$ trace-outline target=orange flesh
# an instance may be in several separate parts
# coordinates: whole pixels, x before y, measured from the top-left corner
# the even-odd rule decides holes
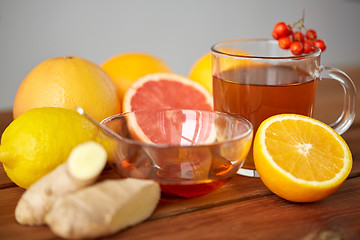
[[[279,122],[275,122],[266,130],[266,144],[267,150],[279,167],[290,173],[295,177],[309,181],[325,181],[333,178],[343,168],[345,153],[340,143],[336,141],[330,133],[324,129],[316,125],[311,126],[312,124],[307,122],[290,120],[286,120],[286,125]],[[275,130],[278,134],[273,134]],[[294,136],[298,136],[298,138],[294,138]]]

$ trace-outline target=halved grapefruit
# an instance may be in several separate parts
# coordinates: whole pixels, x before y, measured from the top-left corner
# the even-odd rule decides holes
[[[183,76],[175,74],[163,73],[158,73],[156,74],[150,74],[136,80],[127,91],[125,94],[123,102],[123,111],[128,112],[151,109],[189,109],[208,110],[212,110],[213,106],[213,102],[211,94],[200,84]]]
[[[175,109],[202,110],[213,110],[212,98],[211,94],[200,84],[180,75],[163,73],[158,73],[145,76],[135,81],[125,94],[123,104],[123,108],[124,112],[138,112],[138,114],[130,115],[128,122],[129,128],[133,136],[139,140],[150,143],[171,144],[179,144],[192,145],[206,142],[211,135],[211,124],[207,127],[205,127],[211,119],[207,119],[205,115],[199,113],[198,118],[195,118],[193,135],[198,137],[195,139],[190,139],[185,143],[184,141],[185,137],[183,132],[185,117],[185,112],[179,111],[162,113],[161,126],[159,124],[159,116],[154,115],[161,113],[155,110]],[[140,112],[143,110],[153,110],[153,112]]]

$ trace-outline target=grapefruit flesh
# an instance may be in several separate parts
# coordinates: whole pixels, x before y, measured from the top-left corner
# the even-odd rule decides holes
[[[124,98],[123,107],[124,111],[126,112],[150,109],[168,109],[170,108],[185,109],[212,110],[212,96],[208,93],[206,89],[196,82],[184,77],[174,74],[158,73],[160,74],[151,74],[137,80],[126,93]]]
[[[135,115],[128,115],[128,122],[130,130],[133,137],[144,142],[160,144],[179,145],[186,146],[207,143],[213,139],[213,126],[214,116],[207,112],[175,109],[170,111],[169,110],[165,111],[161,110],[157,111],[140,111],[135,113]]]

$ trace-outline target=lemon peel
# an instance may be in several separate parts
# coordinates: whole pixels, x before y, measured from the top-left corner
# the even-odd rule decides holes
[[[98,129],[84,117],[79,114],[74,110],[62,108],[48,107],[32,109],[21,115],[12,122],[4,131],[1,139],[0,154],[0,160],[3,164],[4,169],[8,176],[14,183],[23,188],[27,188],[40,178],[65,161],[72,148],[81,143],[92,140],[95,141],[100,141],[98,137]]]

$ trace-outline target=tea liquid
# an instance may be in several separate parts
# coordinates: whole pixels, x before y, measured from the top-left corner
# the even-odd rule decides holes
[[[292,68],[287,66],[262,66],[241,67],[229,70],[213,76],[213,85],[214,109],[218,111],[230,113],[241,116],[249,120],[253,125],[255,134],[261,122],[267,118],[274,115],[284,113],[293,113],[312,116],[315,98],[317,79],[313,79],[309,74]],[[255,169],[251,151],[242,167],[249,169]]]

